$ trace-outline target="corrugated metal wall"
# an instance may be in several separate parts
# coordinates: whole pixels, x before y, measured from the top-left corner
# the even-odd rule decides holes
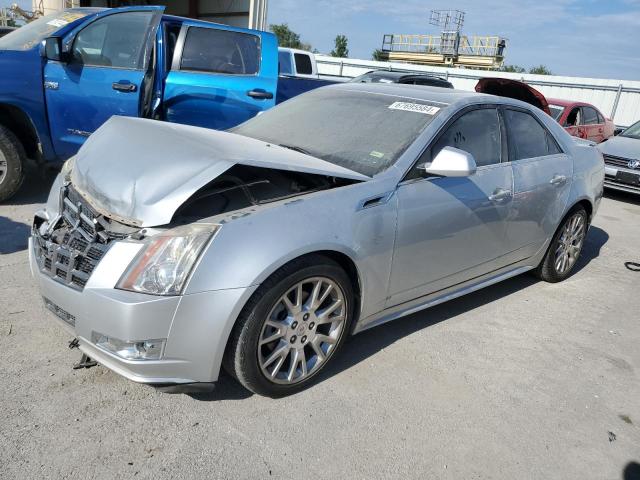
[[[316,55],[320,74],[347,77],[354,77],[373,69],[390,68],[394,70],[420,71],[433,73],[446,78],[458,89],[473,91],[478,79],[484,77],[498,77],[522,80],[538,89],[547,97],[587,102],[596,106],[607,116],[611,117],[617,125],[626,127],[640,119],[640,81],[636,81],[522,74],[426,66],[352,59],[343,59],[322,55]]]

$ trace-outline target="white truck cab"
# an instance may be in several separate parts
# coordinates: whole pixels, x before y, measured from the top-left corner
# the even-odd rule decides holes
[[[318,78],[318,73],[317,66],[314,54],[307,51],[289,48],[279,47],[278,51],[279,55],[279,75],[290,76],[305,78]]]

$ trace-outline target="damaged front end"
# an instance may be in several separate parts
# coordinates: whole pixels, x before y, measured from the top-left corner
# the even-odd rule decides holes
[[[71,184],[66,183],[60,186],[58,212],[52,219],[50,215],[54,212],[40,212],[35,215],[32,232],[33,253],[40,271],[58,282],[77,290],[83,290],[91,274],[105,254],[113,240],[126,238],[138,232],[139,228],[121,224],[97,212],[79,193]]]

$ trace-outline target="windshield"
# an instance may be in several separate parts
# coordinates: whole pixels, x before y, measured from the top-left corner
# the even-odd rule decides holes
[[[629,127],[620,134],[620,136],[628,137],[636,139],[640,139],[640,121]]]
[[[294,98],[275,107],[231,130],[235,133],[299,151],[371,177],[391,166],[432,120],[441,108],[429,104],[429,102],[389,95],[355,91],[338,90],[332,87],[315,90]]]
[[[59,12],[42,17],[8,34],[0,39],[0,50],[28,50],[36,46],[45,39],[61,28],[74,21],[84,17],[90,13],[89,11],[73,11]]]
[[[549,107],[551,115],[554,119],[554,120],[559,121],[560,118],[565,108],[564,106],[555,105],[549,104]]]

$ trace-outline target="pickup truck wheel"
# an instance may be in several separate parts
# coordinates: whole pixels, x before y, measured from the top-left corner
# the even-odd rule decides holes
[[[588,218],[587,213],[582,206],[576,206],[566,215],[555,234],[545,256],[540,264],[534,272],[539,278],[547,282],[554,283],[559,282],[569,277],[578,260],[581,253],[588,228]]]
[[[223,364],[226,370],[246,388],[255,393],[272,397],[281,397],[295,393],[309,386],[343,344],[348,335],[353,314],[354,297],[350,279],[341,267],[330,259],[319,255],[310,255],[293,261],[280,269],[262,284],[247,303],[235,326],[228,343]]]
[[[14,134],[5,127],[0,125],[0,201],[6,200],[12,197],[19,189],[24,179],[24,162],[26,155],[23,146]]]

